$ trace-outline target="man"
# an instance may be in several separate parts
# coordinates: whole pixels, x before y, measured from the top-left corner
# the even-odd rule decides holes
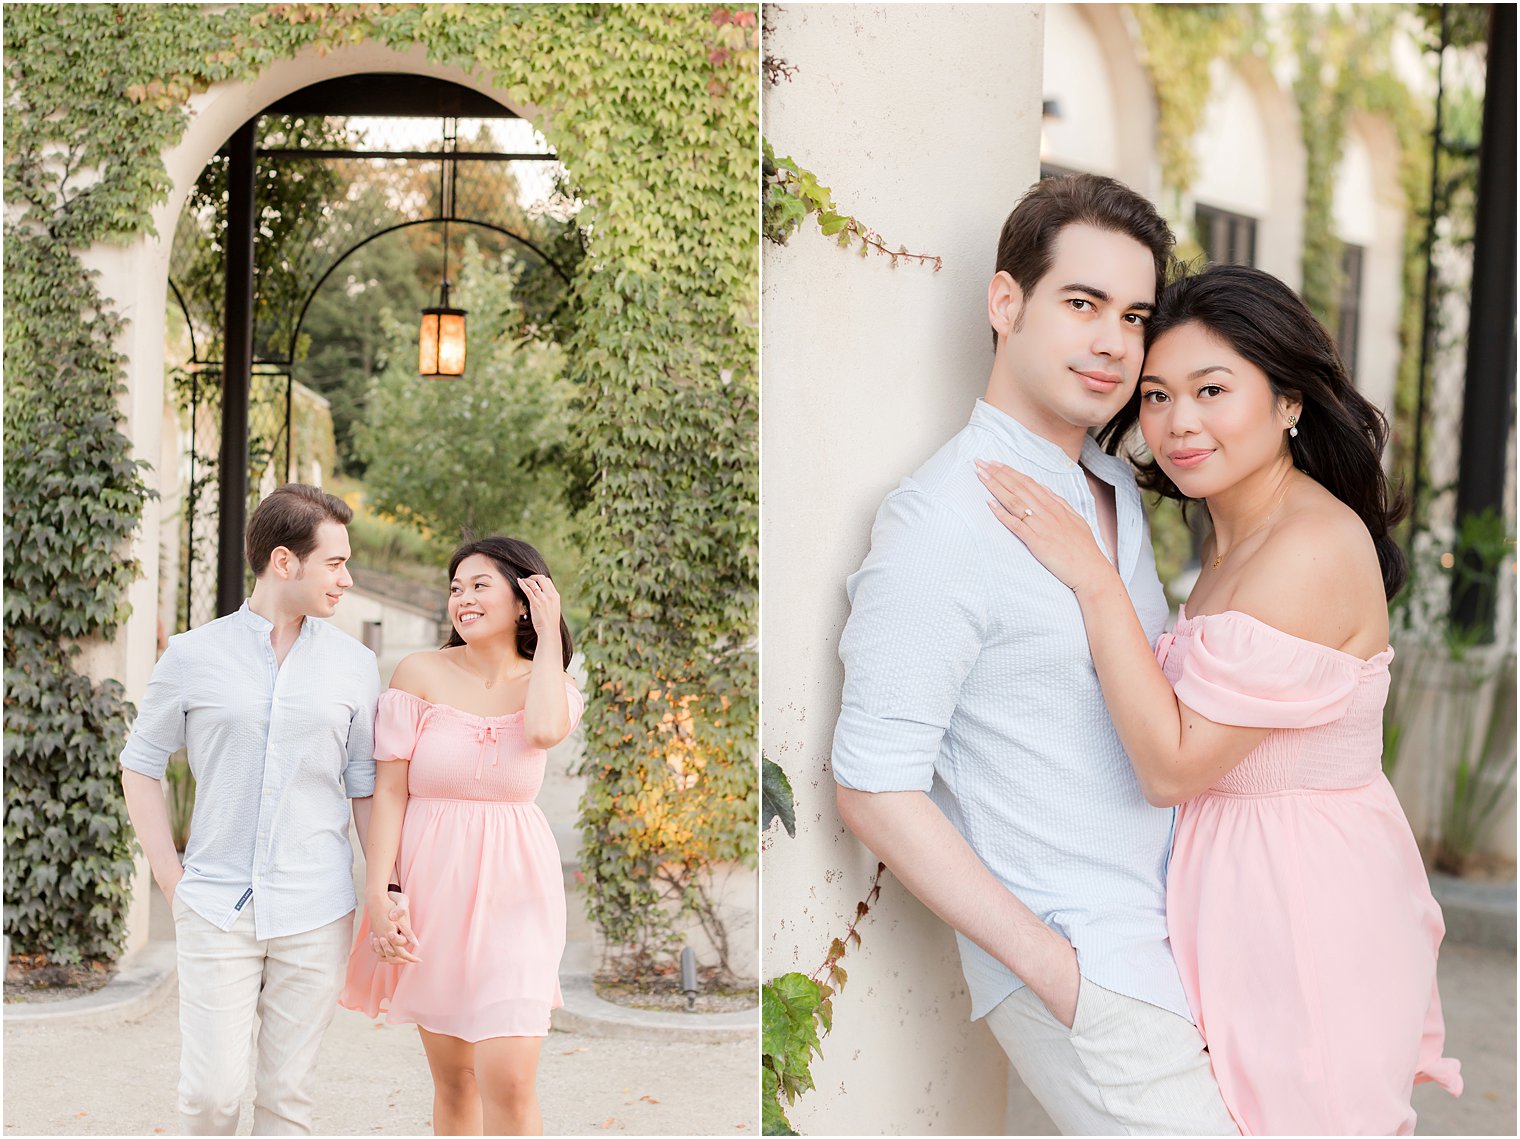
[[[155,668],[121,759],[128,814],[175,919],[182,1042],[179,1106],[187,1134],[235,1134],[256,1016],[259,1023],[254,1134],[311,1134],[312,1077],[320,1041],[334,1013],[351,944],[354,896],[347,799],[363,843],[375,780],[372,736],[379,681],[374,653],[318,618],[330,617],[350,586],[349,507],[316,487],[288,483],[260,502],[246,530],[246,554],[257,578],[252,595],[237,612],[172,638]],[[185,746],[198,791],[183,868],[174,847],[160,783],[170,754]]]
[[[987,299],[996,351],[986,391],[965,427],[887,498],[877,517],[870,554],[848,585],[852,611],[840,644],[846,683],[832,754],[842,819],[927,906],[956,930],[975,1020],[983,1016],[1027,1084],[1065,1134],[1233,1134],[1173,964],[1166,936],[1164,882],[1173,812],[1147,805],[1106,711],[1076,600],[997,522],[975,468],[976,460],[999,460],[1038,480],[1083,513],[1123,576],[1148,634],[1159,635],[1167,613],[1136,485],[1127,463],[1103,453],[1087,434],[1126,404],[1139,377],[1145,326],[1169,259],[1173,235],[1148,202],[1112,179],[1084,175],[1043,181],[1028,191],[1005,223]]]

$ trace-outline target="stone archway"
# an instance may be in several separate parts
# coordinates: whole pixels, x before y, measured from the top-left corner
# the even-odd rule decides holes
[[[323,418],[321,393],[333,387],[354,398],[330,370],[312,391],[305,342],[319,353],[345,342],[346,331],[318,321],[314,342],[301,334],[312,306],[339,268],[373,243],[399,234],[381,261],[425,259],[449,234],[471,235],[521,266],[532,281],[529,320],[548,329],[567,311],[581,249],[570,201],[558,190],[568,173],[532,123],[478,92],[433,77],[366,72],[304,86],[250,118],[204,170],[177,220],[170,263],[171,328],[188,334],[188,343],[170,351],[176,401],[189,412],[190,433],[180,481],[190,487],[180,515],[187,530],[181,543],[165,535],[166,558],[179,546],[185,564],[164,577],[164,622],[176,632],[236,610],[247,592],[242,535],[251,505],[283,481],[323,482],[310,464],[296,467],[296,438],[313,441],[311,416]],[[336,445],[340,456],[351,439],[351,409],[346,401]],[[377,313],[347,312],[373,331]],[[169,618],[171,576],[180,594]],[[301,432],[296,407],[305,407],[308,431]],[[321,457],[321,471],[333,472],[335,456]]]
[[[220,83],[190,98],[191,119],[180,141],[161,156],[172,187],[165,200],[151,210],[153,232],[124,246],[96,245],[81,256],[86,267],[99,273],[99,290],[126,320],[115,350],[123,357],[126,389],[122,402],[121,429],[131,442],[133,457],[150,463],[149,484],[159,496],[147,503],[130,553],[143,571],[127,592],[132,612],[112,641],[91,643],[79,664],[90,676],[119,678],[131,700],[141,696],[153,668],[160,638],[161,552],[163,530],[176,506],[178,476],[173,461],[173,415],[166,398],[165,337],[170,255],[175,223],[200,172],[236,130],[266,107],[296,91],[322,81],[365,72],[421,75],[446,80],[482,94],[529,120],[542,121],[540,109],[511,99],[508,94],[462,70],[432,63],[421,45],[401,52],[373,42],[321,54],[313,50],[273,64],[249,83]],[[140,852],[134,897],[128,919],[127,952],[147,940],[148,898],[152,883]]]
[[[1061,105],[1062,120],[1048,126],[1052,164],[1114,176],[1151,200],[1158,200],[1160,184],[1153,156],[1155,135],[1155,97],[1125,13],[1116,5],[1095,4],[1076,6],[1056,6],[1047,11],[1045,35],[1045,98],[1055,98]]]

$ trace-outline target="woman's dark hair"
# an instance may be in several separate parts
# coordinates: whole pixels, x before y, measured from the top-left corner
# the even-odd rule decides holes
[[[1163,291],[1146,331],[1147,351],[1166,332],[1191,323],[1204,327],[1265,373],[1274,394],[1301,401],[1298,436],[1287,439],[1294,464],[1355,511],[1374,538],[1387,598],[1393,598],[1408,576],[1405,557],[1389,532],[1408,509],[1402,490],[1393,495],[1380,461],[1389,434],[1386,419],[1354,386],[1330,336],[1293,291],[1271,274],[1246,266],[1216,264],[1171,282]],[[1114,455],[1139,420],[1140,395],[1138,387],[1127,404],[1098,434],[1098,443]],[[1137,465],[1139,486],[1185,502],[1186,498],[1153,459]]]
[[[517,583],[518,579],[540,574],[553,579],[541,554],[526,542],[502,536],[494,536],[469,542],[459,547],[452,555],[448,566],[449,580],[453,580],[462,561],[476,554],[484,555],[493,561],[516,597],[528,606],[528,599]],[[516,631],[516,649],[523,658],[533,659],[538,643],[537,633],[530,619],[520,623]],[[574,647],[568,627],[561,615],[562,667],[569,668]],[[444,647],[457,647],[466,644],[455,627]]]

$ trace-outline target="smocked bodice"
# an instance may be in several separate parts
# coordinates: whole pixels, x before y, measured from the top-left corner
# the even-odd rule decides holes
[[[1389,688],[1390,647],[1367,660],[1293,636],[1240,612],[1227,612],[1191,618],[1181,614],[1174,631],[1162,635],[1157,644],[1157,658],[1182,703],[1217,723],[1270,729],[1265,739],[1209,790],[1219,794],[1256,795],[1298,790],[1335,790],[1365,786],[1381,774],[1384,708]]]
[[[533,803],[544,779],[548,751],[527,744],[522,711],[500,716],[481,716],[444,704],[435,704],[398,689],[387,689],[379,699],[376,723],[376,759],[409,759],[408,790],[410,797],[518,803]],[[567,680],[572,724],[579,719],[583,697]]]

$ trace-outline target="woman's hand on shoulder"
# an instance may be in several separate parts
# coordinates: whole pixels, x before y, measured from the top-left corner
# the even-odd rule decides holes
[[[1354,512],[1337,501],[1331,507],[1316,505],[1285,518],[1249,558],[1232,593],[1230,606],[1288,634],[1360,656],[1371,656],[1387,645],[1387,608],[1376,549],[1365,526]]]
[[[1064,500],[1025,474],[999,462],[978,460],[975,472],[992,497],[988,504],[995,517],[1014,535],[1019,538],[1043,567],[1074,592],[1083,595],[1090,587],[1115,581],[1113,567],[1093,536],[1089,523]]]

